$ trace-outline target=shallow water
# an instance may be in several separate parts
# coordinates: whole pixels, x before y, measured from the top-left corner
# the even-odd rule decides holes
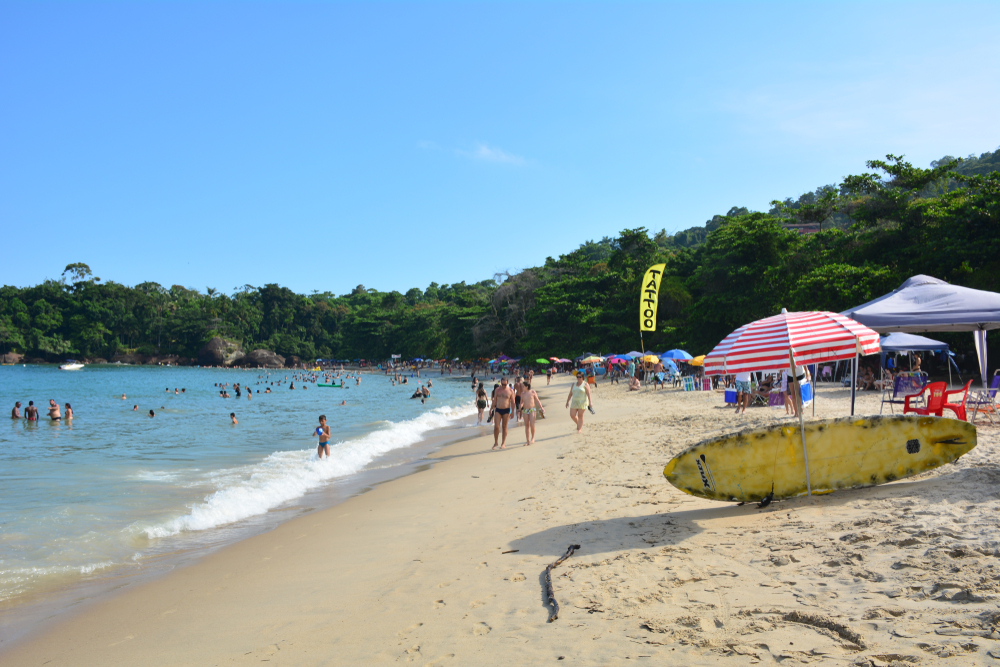
[[[74,372],[60,371],[54,366],[0,367],[0,406],[9,412],[15,401],[34,401],[43,416],[38,422],[8,419],[0,420],[0,602],[13,603],[34,593],[80,580],[137,568],[160,554],[240,537],[237,529],[281,510],[294,510],[307,495],[346,482],[373,467],[398,466],[420,457],[407,451],[433,431],[461,426],[474,412],[468,380],[431,373],[420,379],[433,381],[432,396],[425,404],[408,398],[419,380],[395,387],[381,374],[363,374],[360,386],[349,380],[347,389],[316,387],[288,389],[293,372],[256,370],[95,366]],[[317,460],[315,428],[320,413],[326,413],[332,430],[331,459]],[[238,382],[254,390],[253,398],[220,399],[215,383]],[[74,421],[53,422],[45,416],[49,398],[74,406]],[[239,425],[230,423],[229,412],[235,412]],[[271,395],[257,392],[271,385]]]

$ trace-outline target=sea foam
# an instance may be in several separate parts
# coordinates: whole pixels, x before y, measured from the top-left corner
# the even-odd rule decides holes
[[[229,480],[224,487],[206,497],[204,501],[191,507],[189,513],[156,525],[132,527],[150,538],[168,537],[186,531],[199,531],[231,523],[264,513],[282,504],[296,499],[331,480],[358,472],[380,455],[415,444],[429,432],[448,425],[455,420],[475,414],[475,409],[467,405],[458,407],[442,407],[433,409],[412,420],[400,422],[386,422],[387,426],[357,439],[331,443],[331,457],[317,460],[315,449],[274,452],[256,464],[220,471],[217,477]]]

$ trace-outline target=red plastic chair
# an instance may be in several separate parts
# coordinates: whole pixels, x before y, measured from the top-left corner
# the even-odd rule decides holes
[[[932,415],[941,417],[946,403],[947,383],[943,382],[933,382],[926,385],[919,393],[908,395],[904,397],[904,414]],[[926,399],[925,407],[921,408],[917,407],[910,407],[911,399],[916,399],[922,396],[926,392],[930,392]]]
[[[957,418],[967,422],[967,417],[965,404],[972,381],[971,378],[962,389],[954,391],[946,391],[943,407],[956,413]],[[956,403],[947,402],[952,395],[961,395],[961,400]]]

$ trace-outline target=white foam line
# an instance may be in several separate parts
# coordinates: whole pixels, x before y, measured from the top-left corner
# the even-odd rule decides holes
[[[455,420],[475,414],[475,408],[467,406],[435,408],[412,420],[390,424],[387,428],[373,432],[356,440],[343,441],[331,446],[331,458],[318,460],[314,449],[277,452],[273,453],[257,464],[219,472],[221,477],[237,477],[232,483],[206,497],[204,501],[191,507],[189,513],[152,526],[132,525],[130,529],[151,538],[163,538],[186,531],[205,530],[262,514],[275,507],[297,498],[332,479],[358,472],[377,457],[390,451],[416,444],[429,432],[448,425]]]

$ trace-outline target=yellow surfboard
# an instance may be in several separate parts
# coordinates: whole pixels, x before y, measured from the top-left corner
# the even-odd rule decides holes
[[[977,445],[976,426],[956,419],[907,415],[851,417],[807,422],[805,428],[812,493],[828,493],[838,489],[872,486],[912,476],[954,461]],[[719,501],[760,501],[773,491],[774,500],[805,495],[807,490],[801,435],[798,423],[744,431],[704,441],[689,448],[671,460],[664,469],[664,475],[671,484],[689,494]]]

